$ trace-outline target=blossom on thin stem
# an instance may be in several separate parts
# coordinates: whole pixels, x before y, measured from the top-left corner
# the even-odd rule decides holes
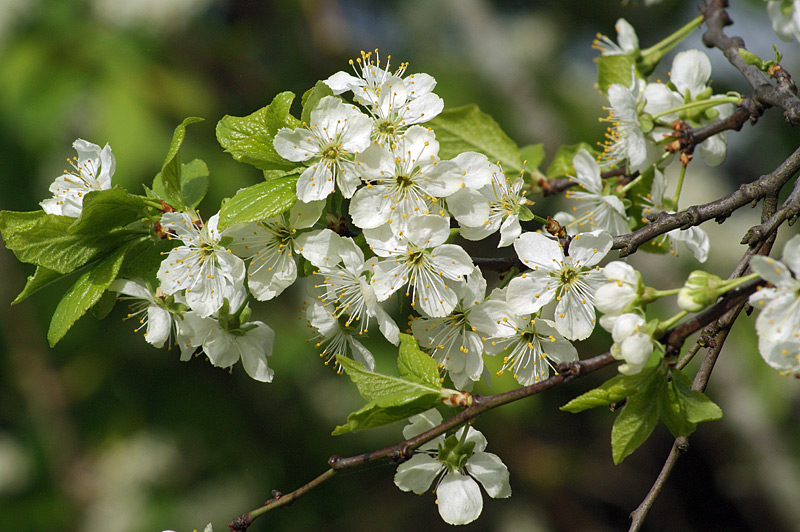
[[[73,144],[73,148],[77,151],[78,156],[67,160],[74,170],[65,170],[63,175],[56,178],[49,188],[54,197],[42,201],[40,204],[46,213],[74,217],[80,216],[82,209],[83,198],[88,192],[111,189],[111,179],[115,170],[115,159],[110,147],[107,143],[102,149],[97,145],[78,138]]]
[[[601,179],[599,165],[585,149],[580,149],[573,159],[576,176],[570,176],[572,180],[576,181],[584,191],[567,190],[565,194],[567,198],[575,199],[587,206],[584,211],[575,222],[579,227],[587,226],[609,232],[614,236],[629,232],[625,208],[620,198],[604,189],[604,185]],[[577,206],[572,208],[577,211]]]
[[[138,316],[140,325],[136,330],[146,327],[144,335],[146,341],[157,348],[161,348],[173,333],[174,325],[172,314],[166,307],[163,297],[159,297],[158,292],[153,293],[145,281],[141,279],[130,280],[126,279],[117,279],[109,285],[108,290],[122,294],[119,299],[136,301],[130,305],[133,312],[127,315],[126,319]]]
[[[489,496],[493,498],[508,498],[511,494],[508,469],[496,454],[484,452],[488,441],[480,432],[470,426],[465,426],[458,430],[455,435],[445,439],[442,435],[423,445],[409,460],[399,465],[394,478],[395,485],[404,491],[411,491],[417,494],[425,493],[436,480],[435,490],[437,497],[437,505],[440,515],[447,524],[458,525],[470,523],[480,516],[483,506],[483,500],[478,483],[483,486]],[[442,418],[438,411],[433,409],[411,417],[403,432],[405,438],[412,438],[442,423]]]
[[[313,338],[316,348],[323,348],[319,356],[325,359],[324,364],[328,365],[331,361],[336,362],[335,357],[339,355],[354,359],[364,364],[367,370],[374,371],[375,365],[374,358],[370,351],[359,342],[355,337],[359,332],[347,324],[342,324],[339,317],[322,303],[314,300],[306,309],[306,314],[309,326],[318,332]],[[336,364],[337,373],[341,373],[340,365]]]

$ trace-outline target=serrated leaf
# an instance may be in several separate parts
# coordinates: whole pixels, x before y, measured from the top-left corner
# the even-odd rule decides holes
[[[337,355],[336,360],[355,384],[363,398],[370,401],[390,396],[403,396],[414,397],[427,394],[435,394],[440,397],[441,383],[437,381],[435,385],[418,382],[398,377],[384,375],[366,370],[362,363],[348,358]]]
[[[117,300],[117,294],[114,292],[105,291],[97,302],[91,308],[92,315],[98,320],[103,319],[111,312]]]
[[[98,301],[112,281],[116,278],[120,268],[126,251],[126,247],[122,247],[88,267],[62,298],[53,314],[47,336],[50,347],[54,346],[83,314]]]
[[[537,169],[544,159],[545,155],[544,145],[540,143],[538,144],[528,145],[520,149],[520,154],[522,161],[523,159],[525,170],[532,171]]]
[[[588,391],[572,400],[560,408],[560,410],[576,413],[592,408],[602,406],[607,406],[618,402],[645,389],[654,373],[659,371],[658,366],[645,370],[635,375],[616,375],[596,388]]]
[[[643,381],[639,383],[640,391],[628,397],[628,401],[615,421],[611,433],[612,455],[615,465],[618,464],[633,452],[648,438],[659,419],[659,398],[666,380],[665,375],[656,367]]]
[[[371,401],[361,409],[348,415],[347,424],[336,427],[331,435],[338,435],[376,427],[404,419],[427,410],[435,404],[439,397],[437,392],[417,395],[409,395],[401,394],[385,396]]]
[[[677,370],[672,370],[670,374],[674,383],[681,396],[684,405],[687,421],[694,423],[699,423],[719,419],[722,417],[723,413],[720,407],[713,402],[703,393],[697,390],[691,389],[691,380],[684,374]]]
[[[407,334],[401,333],[398,359],[397,363],[399,373],[401,378],[419,383],[440,390],[442,386],[439,377],[437,362],[429,355],[419,349],[416,339],[412,336]]]
[[[238,117],[227,115],[220,120],[216,128],[216,134],[219,144],[237,161],[252,165],[264,171],[290,171],[302,165],[286,160],[278,154],[273,145],[274,135],[283,127],[293,129],[300,126],[300,122],[290,114],[290,108],[295,95],[289,91],[277,94],[269,105],[245,117]]]
[[[183,210],[184,205],[181,187],[181,169],[180,148],[185,137],[186,127],[190,124],[202,121],[204,119],[197,117],[188,117],[179,125],[175,128],[168,152],[161,170],[161,175],[160,179],[164,194],[164,200],[177,210]],[[154,180],[154,192],[156,186]]]
[[[138,236],[127,231],[113,230],[104,234],[69,234],[68,229],[74,222],[76,218],[45,214],[43,210],[30,213],[20,213],[3,210],[0,214],[0,231],[6,242],[6,246],[13,251],[21,262],[33,264],[64,274],[69,273],[91,261],[98,259]]]
[[[43,287],[63,277],[64,274],[42,267],[37,267],[33,275],[27,277],[27,281],[25,286],[18,296],[12,301],[11,305],[14,305],[22,301]]]
[[[311,124],[311,120],[310,115],[321,99],[326,96],[333,96],[333,92],[328,85],[322,81],[318,81],[313,88],[309,89],[303,96],[301,100],[303,109],[301,115],[301,121],[307,124]]]
[[[121,227],[145,217],[145,207],[144,198],[129,193],[121,188],[116,187],[106,190],[89,192],[84,198],[82,210],[78,219],[68,227],[68,232],[75,234],[107,234],[110,228]]]
[[[590,144],[583,142],[572,145],[563,145],[559,147],[553,159],[546,170],[546,175],[548,179],[556,179],[565,177],[569,175],[575,176],[575,171],[573,165],[573,158],[580,149],[586,149],[591,155],[596,156],[597,152]]]
[[[623,54],[600,56],[597,59],[598,73],[597,83],[600,90],[605,94],[611,84],[619,84],[628,87],[631,85],[632,66],[635,64],[630,56]]]
[[[499,162],[507,172],[518,172],[522,170],[522,158],[518,147],[515,142],[508,137],[493,118],[480,110],[475,104],[447,110],[445,110],[426,124],[434,130],[440,146],[439,155],[442,159],[452,158],[465,151],[474,151],[485,154],[491,162]]]
[[[220,211],[219,225],[220,231],[235,223],[258,222],[288,211],[296,201],[296,177],[285,177],[259,183],[240,191],[223,205]]]

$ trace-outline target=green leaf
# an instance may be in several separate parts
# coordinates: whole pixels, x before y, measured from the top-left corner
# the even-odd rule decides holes
[[[518,217],[520,221],[525,222],[530,221],[534,219],[534,215],[528,207],[524,206],[519,207]]]
[[[111,254],[91,265],[87,270],[83,272],[75,283],[60,301],[52,317],[47,336],[50,347],[54,346],[83,314],[98,301],[109,285],[117,276],[127,249],[121,246]]]
[[[75,222],[75,218],[55,215],[47,215],[42,210],[29,213],[20,213],[3,210],[0,214],[0,232],[5,240],[8,248],[12,250],[21,262],[33,264],[64,274],[69,273],[80,267],[109,253],[137,236],[127,231],[113,230],[104,234],[70,234],[67,229]]]
[[[178,244],[178,239],[166,239],[154,241],[149,238],[145,238],[131,246],[125,257],[123,264],[120,270],[120,276],[129,279],[146,276],[158,268],[168,252]]]
[[[628,397],[628,402],[614,421],[614,425],[611,429],[611,453],[615,465],[621,462],[647,440],[658,422],[658,398],[665,380],[663,375],[658,372],[654,372],[655,378],[651,380],[645,390]]]
[[[184,205],[181,187],[181,175],[180,148],[185,137],[186,130],[186,126],[203,120],[202,118],[196,117],[188,117],[179,125],[175,128],[170,146],[164,163],[161,172],[161,183],[164,193],[164,200],[170,205],[177,210],[183,210]],[[156,186],[154,179],[154,192]]]
[[[540,144],[528,145],[520,149],[520,155],[524,163],[525,170],[532,171],[537,169],[544,159],[545,155],[544,147],[542,143],[538,143]]]
[[[27,281],[25,286],[18,296],[12,301],[12,305],[19,303],[43,287],[63,277],[64,274],[42,267],[37,267],[33,275],[27,277]]]
[[[68,227],[68,232],[75,234],[106,234],[112,228],[125,226],[132,222],[145,217],[145,207],[144,198],[129,193],[121,188],[115,187],[107,190],[89,192],[84,198],[82,210],[78,219]]]
[[[376,427],[404,419],[427,410],[437,402],[438,395],[425,394],[421,395],[409,395],[400,394],[387,396],[371,401],[361,409],[348,415],[347,424],[335,428],[331,435],[338,435]]]
[[[696,424],[688,420],[688,418],[683,398],[678,390],[674,380],[670,380],[663,388],[662,392],[659,397],[659,415],[661,419],[673,435],[675,437],[687,436],[693,433],[696,428]]]
[[[597,152],[590,144],[583,142],[573,145],[563,145],[559,147],[554,157],[546,171],[546,175],[548,179],[553,179],[562,178],[568,175],[575,176],[575,171],[573,165],[573,158],[580,149],[586,149],[591,155],[596,156]]]
[[[611,433],[612,455],[615,464],[618,464],[639,447],[648,438],[659,419],[659,397],[666,380],[662,371],[656,367],[656,369],[647,374],[647,378],[640,382],[641,391],[628,397],[627,403],[615,421]]]
[[[427,123],[435,132],[436,138],[440,145],[439,156],[443,159],[452,158],[465,151],[475,151],[485,154],[491,162],[499,162],[506,171],[517,172],[522,171],[522,157],[519,149],[515,142],[508,137],[493,118],[480,110],[475,104],[467,106],[446,110]]]
[[[616,55],[600,56],[597,59],[598,73],[597,86],[605,95],[610,84],[619,84],[628,87],[631,85],[631,74],[634,63],[631,57],[623,54]]]
[[[384,375],[366,370],[362,363],[342,356],[337,356],[337,361],[356,385],[362,397],[369,401],[391,396],[396,397],[404,396],[413,397],[428,394],[440,397],[441,384],[437,379],[435,384],[410,380],[398,377]]]
[[[712,401],[703,393],[697,390],[691,388],[691,380],[684,374],[677,370],[672,370],[670,374],[675,385],[681,396],[684,406],[687,420],[693,423],[697,423],[720,419],[723,414],[721,408]]]
[[[653,376],[653,374],[661,370],[657,366],[645,370],[635,375],[616,375],[598,387],[587,392],[575,398],[559,409],[561,410],[576,413],[595,407],[611,405],[639,392],[645,390]]]
[[[296,201],[296,177],[285,177],[256,184],[240,191],[223,205],[220,211],[219,226],[220,231],[235,223],[245,223],[262,221],[285,212],[290,209]]]
[[[289,172],[302,165],[286,160],[278,154],[273,145],[274,135],[283,127],[293,129],[301,126],[300,122],[290,114],[290,108],[295,95],[287,91],[277,95],[269,105],[245,117],[236,117],[227,115],[220,120],[216,128],[217,141],[237,161],[252,165],[264,171],[280,171]]]
[[[309,89],[303,96],[301,100],[303,108],[301,115],[301,121],[307,124],[311,124],[311,120],[310,115],[321,99],[326,96],[333,96],[333,92],[328,85],[322,81],[318,81],[313,88]]]
[[[98,320],[103,319],[111,312],[117,300],[117,295],[115,292],[105,291],[97,302],[91,308],[91,312]]]
[[[399,372],[401,378],[419,383],[440,390],[442,386],[439,377],[437,362],[429,355],[420,350],[416,340],[412,335],[400,333],[400,341],[399,354],[397,363]]]
[[[194,159],[189,163],[181,165],[181,190],[184,204],[190,208],[195,208],[206,195],[209,185],[209,172],[206,163],[199,159]]]

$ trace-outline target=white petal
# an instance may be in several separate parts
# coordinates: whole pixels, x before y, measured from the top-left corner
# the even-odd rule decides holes
[[[687,90],[691,97],[695,97],[704,90],[711,74],[711,64],[706,54],[698,50],[691,49],[681,52],[676,55],[673,61],[670,73],[670,79],[682,96]]]
[[[528,272],[528,273],[512,279],[508,286],[507,301],[513,311],[520,315],[529,314],[537,311],[550,301],[555,297],[555,287],[551,287],[551,279],[546,272]]]
[[[585,149],[581,148],[576,154],[573,159],[573,163],[576,173],[575,179],[586,188],[587,191],[597,194],[601,193],[602,189],[602,184],[599,167],[597,163],[591,155]]]
[[[478,480],[490,496],[494,498],[508,498],[511,494],[511,488],[509,482],[509,473],[507,468],[498,456],[492,453],[477,452],[467,461],[466,468],[471,476]]]
[[[303,171],[296,184],[296,190],[298,199],[303,202],[311,202],[323,200],[334,191],[334,184],[332,167],[322,160],[317,162]]]
[[[463,188],[446,198],[448,209],[455,219],[461,224],[470,227],[481,227],[489,223],[490,207],[489,200],[481,193],[471,188]]]
[[[332,267],[338,260],[338,250],[339,240],[338,235],[329,229],[323,229],[318,231],[312,231],[304,233],[297,237],[295,241],[298,251],[310,262],[315,266],[320,267]]]
[[[146,341],[155,347],[159,348],[162,347],[168,338],[172,328],[172,316],[168,310],[152,305],[147,308],[148,313],[147,330],[145,337]]]
[[[520,235],[514,243],[514,247],[517,254],[521,261],[530,268],[541,267],[548,271],[559,268],[564,256],[562,249],[559,243],[547,237],[540,233],[527,232]]]
[[[634,51],[639,49],[639,42],[634,28],[624,19],[621,18],[616,21],[615,27],[617,34],[617,41],[621,49],[627,52]]]
[[[563,295],[556,308],[555,315],[556,328],[561,335],[570,340],[581,340],[590,336],[594,328],[595,322],[595,310],[590,301],[584,301],[571,290]]]
[[[491,184],[493,171],[497,169],[496,165],[491,164],[485,155],[475,152],[463,152],[452,159],[463,170],[463,179],[466,186],[476,190]]]
[[[411,459],[399,465],[393,481],[397,487],[404,491],[411,491],[418,494],[421,494],[428,490],[431,484],[441,470],[443,465],[436,459],[424,454],[415,454]]]
[[[268,367],[267,358],[272,353],[274,338],[274,331],[268,326],[261,322],[254,322],[258,328],[248,331],[244,337],[237,337],[241,359],[244,368],[250,377],[261,382],[271,382],[273,377],[274,371]]]
[[[477,483],[471,477],[450,471],[444,477],[437,489],[437,500],[439,513],[445,522],[452,525],[460,525],[470,523],[479,517],[482,511],[483,503],[481,493]]]
[[[800,235],[796,235],[788,240],[783,251],[782,262],[788,266],[798,279],[800,276]]]
[[[319,154],[319,148],[318,144],[310,130],[306,128],[299,128],[292,130],[288,128],[282,128],[277,133],[273,141],[273,145],[280,156],[286,159],[294,162],[305,161]]]
[[[575,235],[569,246],[570,257],[579,262],[581,266],[590,267],[595,265],[601,261],[610,250],[613,244],[613,239],[609,233],[601,230],[594,231]]]

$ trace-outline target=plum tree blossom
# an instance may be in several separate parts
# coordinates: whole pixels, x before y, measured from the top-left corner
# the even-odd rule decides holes
[[[353,159],[354,155],[366,149],[370,144],[371,120],[354,106],[345,104],[338,98],[328,96],[322,98],[310,115],[311,123],[295,129],[283,128],[279,130],[274,139],[274,147],[279,154],[290,161],[299,162],[313,160],[313,164],[304,170],[297,182],[297,196],[303,203],[324,199],[334,191],[335,183],[346,199],[351,197],[360,183]]]
[[[464,281],[466,276],[472,272],[474,267],[468,254],[459,246],[445,243],[449,235],[448,219],[434,215],[423,215],[410,218],[404,237],[399,240],[387,225],[371,230],[365,230],[364,233],[372,249],[381,259],[374,267],[374,274],[371,281],[379,302],[406,286],[406,295],[411,297],[412,305],[418,305],[419,310],[432,317],[444,317],[451,313],[458,301],[458,296],[450,284]]]
[[[88,192],[111,189],[111,180],[115,170],[116,162],[110,146],[106,144],[102,149],[97,145],[78,138],[73,144],[73,148],[77,151],[78,156],[67,160],[72,167],[72,171],[65,170],[63,175],[56,178],[49,188],[54,197],[44,200],[40,204],[46,213],[74,217],[81,215],[83,199]]]
[[[620,55],[637,53],[639,50],[639,40],[634,28],[624,18],[620,18],[615,22],[615,27],[617,34],[617,42],[615,42],[605,35],[598,33],[592,45],[592,47],[600,51],[602,55]]]
[[[155,347],[160,348],[165,344],[173,332],[174,326],[172,314],[166,307],[163,297],[158,297],[158,291],[154,294],[143,279],[117,279],[109,286],[109,290],[124,294],[118,298],[135,301],[131,306],[133,312],[128,314],[127,318],[142,316],[139,320],[140,326],[136,330],[146,327],[144,335],[146,341]]]
[[[189,214],[169,212],[163,215],[160,223],[166,233],[181,240],[182,244],[170,251],[166,259],[162,262],[157,274],[163,293],[170,295],[184,292],[186,302],[199,317],[206,318],[215,313],[222,305],[225,298],[231,299],[244,297],[244,262],[222,245],[220,233],[217,228],[220,214],[215,214],[200,229]]]
[[[440,436],[429,442],[409,460],[399,466],[393,482],[402,490],[422,494],[439,478],[434,489],[437,496],[437,507],[442,518],[447,524],[458,525],[470,523],[480,516],[483,506],[483,500],[478,483],[483,486],[489,496],[493,498],[508,498],[511,494],[508,469],[496,454],[484,452],[488,442],[483,434],[469,425],[458,430],[455,435],[446,439]],[[403,430],[404,437],[411,438],[441,423],[443,417],[435,410],[430,410],[409,418],[410,423]]]
[[[796,40],[800,42],[800,0],[773,0],[767,2],[767,12],[771,20],[773,30],[780,39],[786,41]]]
[[[360,174],[369,183],[356,192],[350,203],[350,214],[355,225],[363,229],[373,229],[388,223],[394,232],[400,237],[411,217],[432,214],[444,214],[443,206],[436,201],[451,195],[464,186],[463,175],[458,165],[451,161],[442,161],[438,158],[439,144],[432,132],[420,126],[412,126],[390,149],[374,144],[356,158]]]
[[[640,315],[633,313],[626,313],[615,316],[603,316],[610,319],[601,320],[601,325],[612,333],[613,342],[610,352],[615,358],[626,362],[618,367],[620,374],[631,375],[638,374],[643,369],[654,349],[654,342],[647,328],[646,322]]]
[[[604,278],[597,265],[611,248],[612,240],[608,233],[598,230],[576,235],[569,245],[569,256],[565,255],[562,245],[540,233],[524,233],[513,243],[517,254],[522,262],[533,269],[515,278],[509,283],[507,299],[518,313],[535,313],[554,298],[557,302],[555,313],[555,326],[559,333],[569,340],[578,340],[588,338],[595,326],[594,292],[603,283]]]
[[[605,277],[609,282],[598,287],[594,295],[594,302],[596,309],[605,314],[616,315],[631,311],[641,294],[643,287],[640,273],[627,263],[620,261],[615,261],[606,265],[602,270]]]
[[[571,178],[586,191],[567,191],[566,197],[580,201],[582,212],[574,223],[580,227],[587,226],[606,231],[615,236],[629,232],[625,208],[620,198],[605,190],[600,175],[600,169],[597,163],[585,149],[580,149],[572,160],[577,175]],[[577,210],[578,206],[572,209]]]
[[[296,255],[301,254],[315,266],[322,266],[332,261],[336,253],[335,242],[336,234],[327,229],[316,231],[303,231],[311,228],[319,218],[324,207],[324,201],[316,201],[305,203],[298,201],[289,211],[264,221],[226,230],[224,236],[232,238],[230,248],[234,254],[247,260],[248,288],[255,298],[262,301],[272,299],[281,293],[297,279]]]
[[[368,370],[373,371],[375,367],[374,358],[370,351],[354,337],[360,332],[350,327],[348,323],[342,324],[335,312],[331,312],[324,304],[318,301],[314,301],[306,309],[309,326],[317,331],[315,348],[323,348],[320,357],[325,358],[325,365],[329,364],[338,355],[349,357],[361,362]]]

